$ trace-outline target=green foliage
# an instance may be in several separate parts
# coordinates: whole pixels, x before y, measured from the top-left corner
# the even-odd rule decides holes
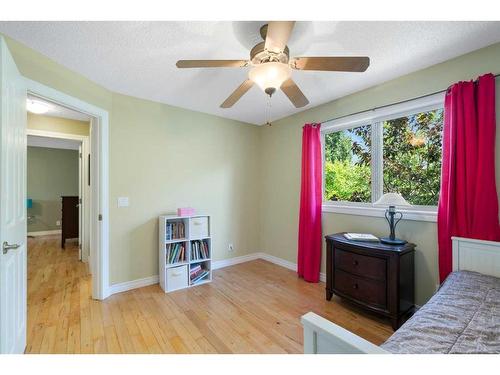
[[[383,152],[384,160],[384,192],[399,192],[413,205],[437,205],[440,187],[441,157],[442,144],[441,139],[443,116],[443,110],[437,110],[383,122],[384,142],[384,148]]]
[[[413,205],[436,205],[438,201],[440,182],[441,158],[441,138],[443,119],[443,110],[438,110],[432,111],[386,121],[381,124],[383,128],[383,186],[384,192],[399,192]],[[325,135],[325,199],[358,202],[371,202],[371,125],[340,131]]]
[[[351,157],[352,141],[342,132],[333,132],[335,133],[330,133],[325,136],[325,161],[329,162],[349,160]]]
[[[335,160],[334,162],[328,161],[325,162],[325,195],[327,200],[349,201],[356,202],[370,202],[371,191],[370,190],[370,170],[369,166],[352,164],[346,160]]]
[[[361,202],[371,202],[371,174],[369,157],[364,156],[365,153],[369,155],[370,139],[370,126],[364,126],[339,132],[330,133],[325,136],[325,197],[327,200]],[[368,137],[368,141],[363,140],[363,136]]]

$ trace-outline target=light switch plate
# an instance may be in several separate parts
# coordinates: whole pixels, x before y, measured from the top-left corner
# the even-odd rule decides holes
[[[127,197],[118,197],[117,199],[118,207],[128,207],[129,205],[129,198]]]

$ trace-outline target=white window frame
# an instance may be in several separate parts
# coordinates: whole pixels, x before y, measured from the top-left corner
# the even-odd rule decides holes
[[[366,125],[371,125],[372,148],[371,155],[372,201],[376,201],[383,194],[383,176],[381,172],[383,167],[383,156],[381,152],[382,148],[377,146],[383,141],[383,133],[382,122],[419,113],[444,108],[444,92],[404,102],[371,110],[323,123],[321,129],[323,157],[323,170],[324,172],[325,154],[324,150],[325,144],[325,134]],[[341,201],[323,201],[322,210],[326,212],[377,217],[384,217],[385,208],[376,206],[372,203],[368,203]],[[420,206],[416,205],[408,208],[398,210],[402,212],[405,219],[411,220],[437,222],[437,206]],[[323,198],[324,196],[325,175],[323,172]]]

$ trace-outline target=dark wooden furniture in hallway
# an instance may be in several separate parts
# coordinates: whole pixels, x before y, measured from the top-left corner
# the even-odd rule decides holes
[[[327,246],[327,268],[326,299],[331,300],[333,293],[363,308],[391,319],[392,326],[395,331],[414,311],[414,254],[415,244],[407,243],[403,245],[389,245],[378,242],[366,242],[347,240],[342,233],[326,236]]]
[[[61,246],[64,250],[66,239],[77,238],[79,237],[79,196],[61,196],[62,204],[62,213],[61,217],[62,225],[61,230]]]

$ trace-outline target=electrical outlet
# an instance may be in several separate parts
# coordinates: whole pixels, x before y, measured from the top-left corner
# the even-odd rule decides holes
[[[228,250],[229,252],[233,252],[234,251],[234,247],[232,243],[231,242],[228,246]]]
[[[60,226],[61,225],[61,221],[59,220],[56,221],[56,226]]]

